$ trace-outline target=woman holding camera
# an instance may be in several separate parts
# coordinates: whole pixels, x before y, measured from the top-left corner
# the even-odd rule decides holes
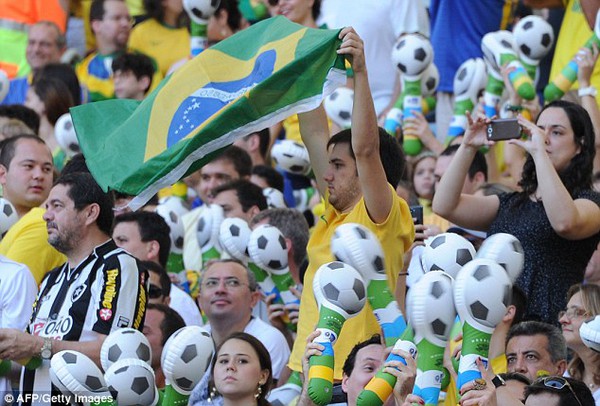
[[[528,297],[527,317],[555,323],[559,312],[565,307],[567,287],[582,281],[585,267],[600,238],[600,194],[592,190],[592,167],[595,153],[593,125],[588,114],[580,105],[565,101],[556,101],[544,107],[535,124],[519,116],[518,121],[528,138],[507,141],[524,149],[528,154],[519,184],[521,191],[495,196],[473,196],[459,193],[468,169],[477,149],[492,144],[486,139],[490,119],[468,117],[468,127],[460,147],[438,186],[433,202],[433,211],[459,226],[488,232],[488,235],[502,232],[512,234],[520,240],[525,251],[524,269],[517,281]]]

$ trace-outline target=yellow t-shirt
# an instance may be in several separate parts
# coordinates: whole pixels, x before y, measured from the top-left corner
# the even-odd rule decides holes
[[[592,33],[584,14],[583,14],[579,0],[567,0],[563,2],[565,6],[565,13],[557,41],[550,74],[550,80],[556,77],[577,52],[580,47],[591,37]],[[600,89],[600,64],[596,64],[593,73],[590,84]],[[579,87],[576,81],[571,88],[576,89]]]
[[[343,223],[359,223],[370,229],[378,238],[382,245],[385,255],[386,272],[390,289],[394,292],[396,287],[398,276],[403,267],[403,254],[411,245],[414,239],[414,227],[408,205],[405,201],[398,196],[390,185],[394,200],[391,211],[387,219],[382,224],[375,224],[370,218],[363,198],[349,213],[340,213],[327,203],[325,212],[318,222],[307,246],[309,265],[305,275],[300,307],[300,315],[298,324],[297,335],[290,358],[289,367],[296,371],[302,371],[301,361],[306,347],[306,338],[314,329],[317,323],[319,314],[312,287],[313,279],[317,269],[323,264],[334,260],[330,246],[331,239],[336,228]],[[374,316],[371,306],[367,303],[362,311],[356,316],[346,321],[334,346],[335,358],[334,378],[338,380],[342,379],[342,366],[352,348],[359,342],[367,339],[375,333],[380,333],[381,329]]]
[[[151,18],[136,25],[133,29],[130,36],[128,45],[132,49],[145,54],[149,56],[155,60],[163,77],[165,77],[169,69],[174,63],[187,57],[190,55],[190,36],[186,27],[178,28],[168,27]]]
[[[33,208],[11,227],[0,243],[0,254],[5,256],[14,261],[22,263],[28,266],[38,285],[40,284],[45,274],[54,268],[63,264],[67,260],[65,256],[54,248],[48,243],[48,236],[46,224],[42,217],[45,211],[43,208]]]

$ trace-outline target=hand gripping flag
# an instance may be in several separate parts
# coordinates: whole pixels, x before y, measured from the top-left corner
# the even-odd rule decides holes
[[[104,190],[112,189],[128,194],[138,196],[128,205],[133,209],[137,209],[159,190],[200,168],[238,138],[272,125],[291,115],[317,108],[324,97],[345,81],[344,59],[335,53],[341,42],[338,38],[339,30],[311,29],[291,22],[282,16],[258,23],[207,49],[169,76],[141,103],[130,100],[113,100],[83,105],[71,110],[79,142],[89,168],[96,180]]]

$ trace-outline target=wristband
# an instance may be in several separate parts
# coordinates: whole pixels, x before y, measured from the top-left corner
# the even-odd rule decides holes
[[[592,86],[587,86],[589,87],[580,88],[578,91],[578,96],[580,97],[589,96],[596,97],[597,93],[597,89],[596,88]]]
[[[505,386],[506,384],[506,383],[503,378],[498,375],[496,375],[492,380],[493,385],[494,383],[495,388],[497,388],[501,386]]]

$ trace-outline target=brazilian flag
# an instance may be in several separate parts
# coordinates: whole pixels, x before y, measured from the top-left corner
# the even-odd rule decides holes
[[[336,53],[341,42],[338,38],[339,30],[312,29],[291,22],[282,16],[262,21],[205,50],[162,81],[156,89],[141,102],[130,100],[111,100],[92,103],[72,108],[71,113],[79,142],[89,168],[95,179],[105,191],[110,189],[137,196],[129,205],[134,210],[140,207],[158,191],[197,170],[237,139],[270,126],[296,113],[308,111],[318,107],[324,97],[345,81],[344,59]]]

